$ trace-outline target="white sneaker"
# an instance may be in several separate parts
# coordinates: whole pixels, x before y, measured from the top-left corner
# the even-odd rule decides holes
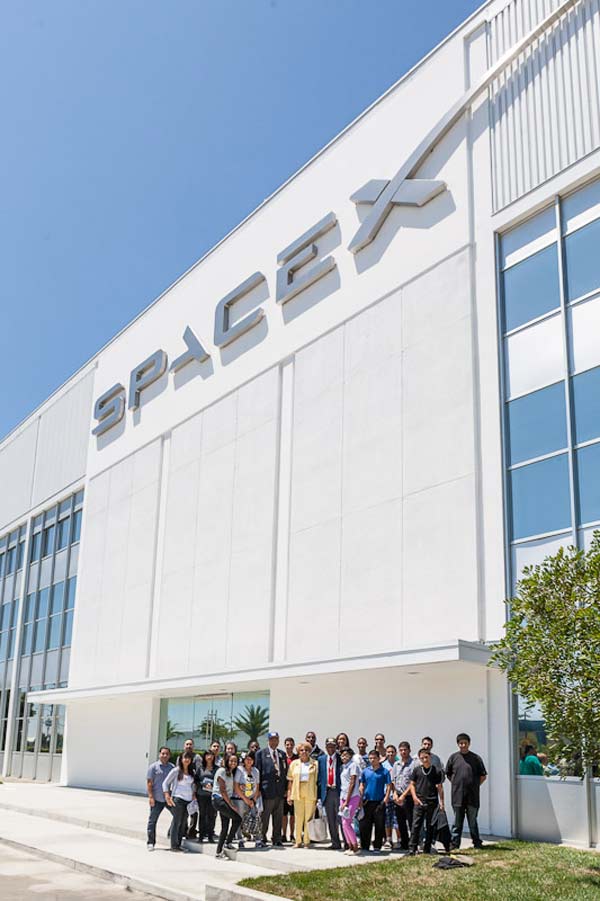
[[[392,849],[392,845],[390,841],[388,840],[386,840],[383,846],[384,849],[386,850],[390,850]]]
[[[155,849],[155,845],[151,843],[147,843],[147,850],[150,851],[154,851]]]

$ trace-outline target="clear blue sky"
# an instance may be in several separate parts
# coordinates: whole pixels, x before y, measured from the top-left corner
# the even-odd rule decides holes
[[[155,297],[477,7],[477,0],[52,0],[3,0],[0,9],[0,317],[0,437],[6,434]]]

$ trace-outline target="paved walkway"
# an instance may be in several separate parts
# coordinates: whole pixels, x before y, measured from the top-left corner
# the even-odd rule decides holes
[[[151,901],[152,896],[143,893],[133,892],[127,888],[77,871],[70,867],[39,858],[29,853],[5,846],[0,845],[0,896],[7,901],[32,901],[32,898],[38,898],[42,901],[102,901]]]
[[[157,850],[152,854],[146,850],[145,826],[148,808],[146,798],[139,796],[61,787],[53,784],[8,782],[0,785],[0,841],[19,848],[28,848],[48,859],[67,864],[81,871],[113,879],[134,889],[175,901],[197,901],[205,898],[205,885],[231,887],[245,877],[357,865],[387,858],[389,854],[378,856],[368,854],[354,859],[318,846],[299,851],[290,848],[231,852],[228,861],[215,859],[215,845],[191,843],[189,848],[197,853],[173,856],[167,849],[166,835],[170,819],[166,813],[160,819],[157,834]]]

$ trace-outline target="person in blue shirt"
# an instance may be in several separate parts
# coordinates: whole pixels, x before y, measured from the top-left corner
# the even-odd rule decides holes
[[[167,806],[162,786],[164,781],[174,766],[170,761],[171,753],[169,747],[163,746],[159,752],[159,759],[148,768],[146,780],[147,784],[147,792],[150,809],[147,827],[147,847],[149,851],[153,851],[156,843],[156,827],[158,819],[165,808],[172,814],[172,808]]]
[[[379,750],[374,749],[369,752],[369,766],[364,769],[361,775],[360,786],[361,803],[363,810],[363,817],[360,823],[360,833],[362,850],[366,851],[370,849],[373,825],[375,829],[373,845],[375,853],[380,853],[385,835],[385,806],[389,801],[391,789],[391,783],[390,772],[382,766]]]

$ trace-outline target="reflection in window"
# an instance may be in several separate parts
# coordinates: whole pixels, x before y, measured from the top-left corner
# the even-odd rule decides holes
[[[71,542],[74,543],[80,541],[82,512],[83,511],[79,510],[74,513],[73,518],[73,532]]]
[[[560,306],[560,300],[557,251],[556,245],[551,245],[505,271],[503,277],[505,330],[509,331]]]
[[[577,488],[579,509],[579,519],[581,524],[592,522],[600,520],[600,444],[594,444],[577,450],[576,457]]]
[[[57,551],[67,547],[70,522],[70,518],[68,517],[59,521],[57,529],[57,542],[56,540]]]
[[[39,709],[37,705],[33,704],[28,704],[28,714],[26,727],[25,744],[25,752],[34,752],[35,750],[39,719]]]
[[[30,562],[34,562],[39,560],[41,548],[41,532],[37,532],[32,535],[31,539],[30,556]]]
[[[53,525],[46,528],[43,533],[42,544],[42,557],[46,557],[52,554],[54,550],[54,546],[55,526]]]
[[[52,586],[52,594],[50,611],[52,615],[63,610],[64,597],[64,582],[60,582]]]
[[[512,521],[512,535],[516,539],[568,528],[570,524],[570,503],[568,459],[565,454],[519,468],[511,471]]]
[[[534,458],[567,447],[567,438],[564,383],[560,382],[547,388],[535,392],[508,403],[510,460],[511,464]]]
[[[572,381],[575,434],[576,444],[600,437],[600,366],[573,377]]]
[[[64,617],[64,629],[63,646],[70,646],[72,638],[73,618],[73,611],[71,610],[66,613]]]
[[[564,240],[565,251],[568,299],[573,300],[600,288],[600,256],[598,252],[600,245],[600,218],[568,236]]]

